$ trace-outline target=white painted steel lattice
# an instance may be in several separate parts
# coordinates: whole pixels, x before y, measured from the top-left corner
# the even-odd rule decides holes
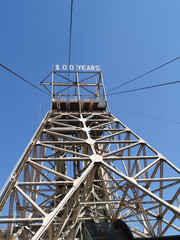
[[[180,170],[110,113],[107,106],[107,102],[101,72],[93,73],[70,73],[71,79],[67,79],[66,72],[52,72],[52,82],[42,83],[46,88],[50,87],[52,94],[52,104],[51,109],[42,122],[23,155],[18,162],[1,192],[0,206],[1,216],[0,220],[1,226],[0,239],[12,239],[16,236],[20,239],[48,239],[52,240],[63,239],[84,239],[84,225],[86,221],[92,221],[96,223],[111,222],[119,218],[125,221],[130,227],[134,235],[147,237],[154,236],[162,236],[171,228],[179,232],[180,228],[178,225],[180,216],[179,199],[180,190],[179,186],[180,180],[179,174]],[[3,223],[7,231],[4,230]]]

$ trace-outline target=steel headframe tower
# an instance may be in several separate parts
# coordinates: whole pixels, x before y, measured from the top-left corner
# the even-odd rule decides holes
[[[101,223],[106,222],[112,222],[118,219],[124,220],[130,227],[134,235],[138,237],[163,236],[169,228],[179,231],[178,220],[180,216],[179,198],[180,190],[179,186],[180,180],[179,174],[180,170],[110,113],[108,109],[107,101],[101,72],[88,73],[82,72],[70,72],[70,79],[66,78],[68,72],[52,71],[52,82],[47,80],[41,83],[52,93],[51,110],[46,115],[3,188],[0,197],[1,224],[0,239],[30,239],[34,240],[41,239],[57,240],[62,239],[85,239],[84,230],[87,222]]]

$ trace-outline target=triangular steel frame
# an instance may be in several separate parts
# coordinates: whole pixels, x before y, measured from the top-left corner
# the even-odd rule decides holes
[[[5,234],[1,226],[0,238],[10,240],[13,236],[17,236],[21,239],[30,239],[34,240],[41,239],[57,240],[62,239],[84,239],[84,226],[87,221],[98,223],[115,221],[117,219],[122,219],[129,225],[135,237],[163,236],[170,228],[180,231],[178,224],[180,213],[179,201],[180,191],[179,185],[180,181],[179,169],[121,122],[106,109],[107,103],[104,89],[103,96],[103,101],[97,93],[98,100],[89,100],[82,98],[78,89],[77,98],[69,99],[55,98],[55,94],[52,95],[52,107],[50,112],[46,115],[22,156],[19,160],[1,192],[0,199],[0,209],[1,213],[0,224],[5,224],[7,230]],[[95,87],[87,82],[93,80],[89,77],[86,81],[87,85],[80,85],[77,80],[79,73],[75,72],[76,80],[68,83],[69,87],[80,88]],[[97,73],[100,80],[96,83],[104,87],[101,73]],[[66,102],[67,109],[61,110]],[[98,106],[95,101],[102,101]],[[97,84],[96,89],[100,91]]]

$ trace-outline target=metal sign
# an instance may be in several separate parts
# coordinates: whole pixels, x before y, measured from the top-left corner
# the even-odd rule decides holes
[[[97,72],[101,71],[101,66],[99,65],[64,65],[54,64],[53,63],[52,70],[57,71],[90,71],[95,72],[93,71]]]

